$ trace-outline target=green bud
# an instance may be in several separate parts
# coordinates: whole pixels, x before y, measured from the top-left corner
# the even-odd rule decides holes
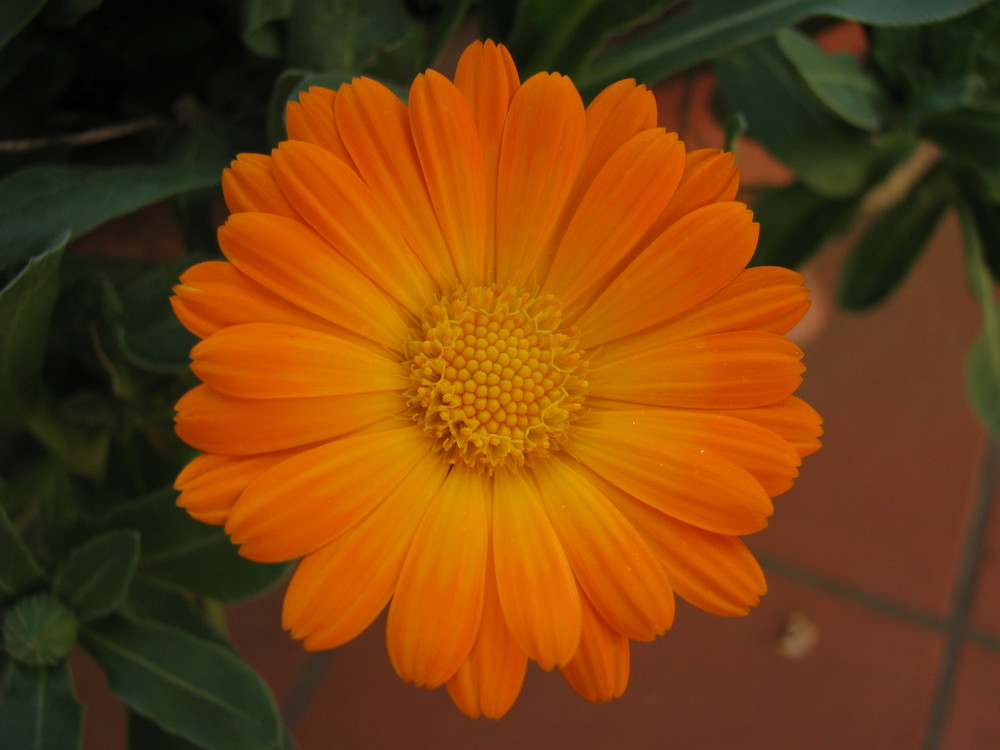
[[[76,642],[77,619],[73,612],[49,593],[42,593],[23,598],[17,602],[4,614],[3,625],[4,648],[15,660],[34,667],[55,665],[66,657]]]

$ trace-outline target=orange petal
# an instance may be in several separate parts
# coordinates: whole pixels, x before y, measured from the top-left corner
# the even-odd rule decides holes
[[[515,639],[524,651],[544,669],[565,664],[575,652],[580,635],[580,608],[578,587],[568,560],[543,506],[536,485],[521,471],[498,471],[494,474],[493,537],[497,584],[505,618]]]
[[[234,543],[241,545],[241,554],[257,561],[268,562],[290,560],[309,553],[348,530],[385,498],[428,451],[431,443],[420,436],[414,427],[409,427],[349,435],[300,453],[258,477],[249,485],[232,509],[225,529]]]
[[[378,354],[338,336],[277,323],[247,323],[221,329],[198,344],[191,351],[193,372],[205,383],[222,393],[236,397],[255,399],[332,396],[387,391],[403,392],[410,382],[401,364],[385,354]]]
[[[574,424],[571,440],[566,443],[565,450],[600,475],[626,492],[672,516],[717,533],[744,534],[760,530],[774,509],[760,482],[740,461],[766,472],[776,471],[789,484],[798,458],[788,445],[774,434],[735,419],[727,421],[717,415],[660,408],[637,409],[594,409],[587,416]]]
[[[287,104],[285,116],[288,139],[304,141],[320,146],[333,154],[348,165],[353,165],[352,159],[338,131],[334,112],[336,92],[327,88],[313,86],[307,91],[299,93],[299,101],[292,101]]]
[[[221,328],[232,325],[251,322],[273,322],[330,332],[344,331],[273,293],[225,261],[207,261],[192,266],[181,275],[179,284],[173,288],[174,296],[170,300],[176,315],[185,327],[200,338],[205,338]]]
[[[398,394],[389,392],[309,398],[248,400],[224,395],[202,384],[194,388],[177,402],[176,432],[184,442],[200,450],[234,456],[269,452],[316,443],[356,430],[400,413],[401,402]]]
[[[231,213],[252,211],[277,214],[292,218],[298,218],[298,214],[285,197],[276,183],[272,169],[271,158],[264,155],[247,153],[239,155],[222,174],[222,186],[224,198]]]
[[[462,464],[452,466],[446,479],[417,529],[400,573],[396,593],[390,606],[387,624],[387,646],[392,664],[401,678],[419,686],[436,687],[450,679],[468,658],[479,631],[483,606],[489,527],[488,488],[481,473]]]
[[[202,454],[191,461],[182,469],[173,485],[180,493],[176,503],[194,518],[205,523],[216,525],[225,524],[232,506],[245,488],[255,477],[296,453],[296,451],[282,451],[247,457],[235,457],[222,455]]]
[[[429,301],[437,298],[437,287],[418,258],[406,243],[389,208],[378,198],[352,168],[323,148],[299,141],[285,141],[273,154],[275,177],[282,190],[306,221],[334,247],[380,287],[405,306],[411,313],[418,314]]]
[[[472,718],[483,715],[498,720],[510,709],[519,694],[526,671],[527,657],[510,632],[499,599],[491,548],[487,560],[482,616],[478,634],[469,657],[447,683],[448,693],[458,708]]]
[[[502,139],[497,181],[496,277],[499,282],[523,285],[527,282],[558,220],[583,158],[586,122],[583,106],[577,91],[569,79],[559,75],[541,73],[532,77],[520,87],[512,100]]]
[[[634,353],[648,348],[662,341],[684,339],[713,334],[749,330],[784,334],[798,322],[809,308],[809,291],[802,286],[802,276],[792,270],[775,267],[753,267],[744,269],[733,281],[708,299],[685,313],[659,326],[618,340],[606,345],[604,351],[627,352]]]
[[[776,404],[754,409],[743,409],[719,412],[724,414],[751,422],[775,433],[788,441],[801,458],[810,455],[820,448],[819,438],[823,433],[821,416],[805,401],[793,396]]]
[[[600,282],[633,248],[668,202],[681,177],[684,161],[684,150],[674,134],[655,129],[636,134],[613,153],[588,187],[559,241],[542,292],[555,294],[566,308],[586,291]]]
[[[393,491],[354,527],[304,558],[293,575],[284,600],[282,624],[296,638],[304,638],[304,647],[310,650],[333,648],[350,640],[367,628],[391,598],[407,551],[416,529],[431,500],[444,480],[447,470],[439,456],[427,453]]]
[[[712,204],[688,214],[672,225],[629,264],[577,321],[583,346],[588,347],[619,338],[665,321],[690,309],[704,301],[731,282],[750,260],[756,245],[758,229],[749,210],[741,203]]]
[[[800,361],[803,353],[795,344],[776,334],[753,331],[739,331],[678,340],[656,340],[651,337],[642,337],[647,347],[616,347],[617,341],[603,349],[589,372],[589,393],[593,396],[637,403],[699,409],[718,409],[760,407],[778,402],[791,395],[799,385],[804,367]]]
[[[335,114],[340,134],[360,174],[371,190],[389,210],[407,243],[418,256],[441,290],[450,289],[455,285],[456,274],[429,195],[411,132],[407,106],[384,85],[367,78],[357,78],[352,84],[341,87],[337,95]]]
[[[739,182],[739,170],[735,166],[735,154],[716,149],[699,149],[687,154],[683,177],[670,202],[653,225],[647,237],[647,241],[651,241],[672,224],[690,212],[709,204],[732,201],[736,198]]]
[[[545,508],[582,589],[598,611],[615,629],[631,638],[648,641],[670,627],[674,613],[674,601],[669,581],[653,553],[636,530],[607,499],[572,458],[556,453],[536,469],[535,473]]]
[[[657,109],[654,95],[643,85],[637,85],[633,79],[617,81],[600,92],[586,108],[586,155],[580,171],[580,181],[585,189],[614,153],[628,140],[639,133],[657,127]]]
[[[608,491],[608,496],[623,513],[640,531],[658,557],[667,574],[676,593],[691,604],[711,613],[726,616],[742,616],[759,603],[760,598],[766,591],[765,579],[758,563],[739,537],[713,533],[679,521],[624,493]]]
[[[223,251],[235,267],[284,299],[342,327],[400,351],[409,336],[409,326],[395,306],[370,280],[311,229],[298,222],[282,217],[257,213],[233,214],[219,230],[219,241]]]
[[[455,85],[469,103],[482,149],[486,189],[486,270],[491,274],[495,266],[496,191],[501,141],[511,100],[519,87],[520,81],[515,65],[507,49],[490,41],[471,43],[461,56],[455,74]]]
[[[583,597],[581,602],[583,613],[583,627],[578,651],[570,662],[561,668],[561,673],[573,689],[583,698],[592,702],[608,701],[622,695],[627,687],[630,669],[630,652],[629,639],[611,627],[597,611],[587,598]]]
[[[429,69],[426,74],[417,76],[410,89],[409,113],[413,136],[435,212],[460,280],[467,287],[486,284],[485,256],[486,216],[486,186],[482,150],[470,108],[460,92],[450,80]]]

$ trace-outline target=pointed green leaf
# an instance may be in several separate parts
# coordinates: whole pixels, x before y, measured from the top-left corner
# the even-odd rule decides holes
[[[932,176],[919,181],[904,198],[876,219],[853,248],[842,270],[838,283],[838,297],[841,304],[847,309],[864,310],[882,302],[904,278],[931,237],[933,231],[948,205],[948,195],[943,181]]]
[[[53,581],[53,592],[72,607],[80,621],[84,622],[111,613],[121,601],[129,585],[138,560],[140,548],[140,536],[136,530],[117,530],[95,537],[74,550],[60,567]]]
[[[32,259],[27,265],[0,293],[0,320],[4,321],[0,329],[0,405],[0,434],[15,432],[23,426],[40,393],[40,377],[49,323],[58,292],[58,274],[61,256],[68,236],[63,232],[57,239],[49,241],[47,250]]]
[[[869,75],[848,55],[828,55],[803,33],[790,29],[778,31],[776,38],[781,51],[791,63],[813,93],[832,111],[851,125],[869,131],[877,131],[880,125],[881,112],[888,106],[876,81]]]
[[[44,581],[44,572],[27,548],[8,517],[5,508],[0,504],[0,605]]]
[[[684,8],[644,32],[631,37],[607,52],[592,59],[581,68],[577,84],[591,94],[621,78],[634,77],[645,83],[656,83],[672,73],[765,37],[808,18],[820,15],[849,19],[875,25],[921,24],[961,14],[986,1],[982,0],[898,0],[874,2],[870,0],[702,0],[685,4]]]
[[[28,667],[15,662],[12,666],[5,690],[0,698],[0,738],[5,748],[21,750],[78,750],[81,741],[83,708],[73,696],[72,678],[66,663],[50,668]]]
[[[278,746],[282,737],[282,727],[276,706],[266,686],[250,667],[231,651],[217,644],[159,624],[131,621],[114,616],[91,623],[81,631],[81,643],[107,674],[109,687],[132,708],[152,719],[168,731],[213,750],[263,750]]]
[[[0,49],[4,46],[35,17],[45,4],[45,0],[4,0],[0,5]]]
[[[980,240],[982,257],[985,264],[995,282],[1000,282],[1000,205],[985,202],[977,197],[966,195],[966,199],[969,209],[970,229],[974,228]]]
[[[745,47],[717,61],[718,86],[723,98],[729,108],[744,115],[748,125],[747,133],[793,170],[799,178],[813,190],[828,197],[841,198],[856,194],[865,183],[877,152],[862,133],[837,119],[805,89],[800,79],[773,42],[769,40]]]
[[[964,382],[970,405],[986,429],[995,437],[1000,437],[1000,342],[993,327],[984,324],[966,356],[964,370]],[[1000,317],[1000,311],[995,309],[991,314],[995,318]]]
[[[113,218],[189,190],[217,186],[222,176],[217,166],[183,166],[177,165],[98,168],[57,165],[42,165],[25,168],[0,180],[0,270],[26,260],[56,233],[62,230],[69,230],[71,240]]]

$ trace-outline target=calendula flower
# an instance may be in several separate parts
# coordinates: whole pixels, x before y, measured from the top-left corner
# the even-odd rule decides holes
[[[192,349],[193,370],[203,382],[178,402],[177,433],[202,453],[179,476],[180,503],[196,519],[222,525],[245,557],[266,562],[300,559],[285,596],[283,625],[310,650],[336,647],[364,631],[388,604],[388,655],[402,679],[427,687],[444,685],[464,713],[499,717],[513,705],[529,659],[555,669],[588,701],[609,700],[627,687],[630,640],[649,641],[671,627],[675,594],[712,613],[743,615],[765,590],[764,577],[740,537],[765,527],[774,496],[790,488],[802,457],[819,447],[820,419],[794,392],[802,379],[801,351],[783,336],[809,305],[799,274],[780,268],[746,268],[758,236],[750,211],[739,202],[732,156],[716,150],[686,151],[676,135],[658,128],[654,96],[630,80],[611,85],[586,108],[569,78],[538,73],[523,83],[504,47],[476,42],[462,56],[453,81],[431,70],[413,81],[407,105],[374,80],[359,78],[335,91],[314,87],[287,108],[288,139],[267,156],[242,154],[223,175],[230,216],[218,236],[226,261],[199,263],[184,274],[172,301],[180,321],[203,340]]]

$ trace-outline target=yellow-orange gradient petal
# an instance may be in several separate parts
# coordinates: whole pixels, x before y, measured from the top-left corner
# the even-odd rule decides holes
[[[586,597],[582,597],[583,625],[579,648],[571,661],[561,668],[562,675],[578,694],[585,699],[592,702],[608,701],[623,694],[627,686],[630,672],[630,651],[629,638],[612,628],[596,610]]]
[[[757,331],[737,331],[677,340],[661,341],[639,351],[627,352],[610,347],[597,357],[589,373],[590,392],[592,396],[636,403],[699,409],[725,409],[758,407],[776,403],[791,395],[800,384],[804,367],[801,363],[802,351],[793,343],[779,335]]]
[[[311,229],[298,222],[282,217],[257,213],[233,214],[219,230],[219,243],[229,261],[238,269],[284,299],[344,328],[401,352],[410,327],[402,312],[370,280]]]
[[[387,624],[387,646],[392,664],[401,678],[418,686],[437,687],[451,678],[468,658],[479,631],[483,606],[489,525],[489,486],[480,472],[462,464],[455,464],[437,493],[415,533],[400,574],[396,592],[390,606]]]
[[[535,266],[558,220],[583,158],[586,123],[584,108],[577,91],[569,79],[557,74],[537,74],[523,84],[512,99],[502,139],[497,181],[496,278],[503,283],[512,282],[521,286],[534,276]]]
[[[677,595],[691,604],[711,613],[726,616],[744,616],[766,591],[764,576],[758,563],[739,537],[713,533],[685,523],[669,516],[615,488],[602,485],[607,496],[641,533],[654,551],[665,570]]]
[[[384,85],[367,78],[360,78],[338,90],[335,111],[339,131],[359,173],[371,190],[387,208],[406,241],[442,290],[454,283],[455,272],[450,255],[435,214],[411,132],[407,106]]]
[[[719,412],[726,415],[749,421],[781,436],[795,449],[801,458],[810,455],[820,448],[819,438],[823,433],[821,416],[808,403],[797,397],[793,396],[776,404],[754,409],[745,409]]]
[[[767,479],[784,486],[796,472],[798,456],[779,436],[736,419],[705,424],[706,418],[721,416],[652,407],[648,408],[597,408],[574,425],[573,435],[565,450],[597,473],[624,491],[677,518],[717,533],[746,534],[762,529],[773,509],[769,496],[749,467],[765,471]],[[724,431],[721,435],[706,434],[705,429],[714,427]]]
[[[279,188],[274,178],[270,157],[257,154],[240,154],[222,174],[222,186],[224,198],[231,213],[236,213],[252,211],[276,214],[298,219],[298,214],[289,203]]]
[[[468,658],[446,684],[448,692],[454,703],[467,715],[473,718],[483,715],[498,720],[510,709],[520,692],[527,666],[527,657],[510,632],[499,601],[491,548],[487,560],[482,615],[478,634]]]
[[[669,581],[652,552],[636,530],[621,514],[573,460],[556,452],[535,471],[544,506],[582,588],[600,614],[617,630],[633,639],[647,641],[666,631],[673,622],[674,602]]]
[[[222,261],[207,261],[192,266],[181,275],[179,284],[173,288],[174,295],[170,300],[175,313],[185,327],[201,339],[227,326],[253,322],[281,323],[319,331],[334,332],[354,336],[273,293],[238,270],[230,263]]]
[[[579,590],[567,557],[547,515],[536,486],[523,471],[498,471],[493,476],[493,546],[499,597],[508,626],[523,650],[545,670],[565,664],[575,652],[580,635],[580,615]]]
[[[578,319],[582,344],[588,347],[628,335],[665,321],[688,310],[712,296],[739,274],[751,257],[756,245],[758,230],[751,213],[743,204],[734,202],[709,205],[688,214],[673,224],[628,265]]]
[[[382,289],[416,315],[438,291],[427,271],[405,241],[391,213],[353,169],[324,149],[304,142],[286,140],[273,153],[275,179],[293,206],[316,231]]]
[[[349,641],[365,629],[385,607],[395,589],[402,564],[416,529],[434,495],[445,479],[447,470],[436,455],[426,454],[374,510],[352,528],[304,558],[293,575],[285,596],[282,624],[296,638],[304,639],[304,646],[310,650],[331,648]]]
[[[299,100],[288,102],[285,115],[288,139],[305,141],[322,147],[349,165],[353,165],[353,161],[338,131],[334,113],[336,91],[321,87],[310,87],[308,91],[299,93]]]
[[[604,276],[631,251],[669,200],[681,177],[684,161],[684,151],[675,134],[656,129],[636,134],[613,153],[588,188],[556,246],[555,254],[542,291],[555,294],[564,307],[569,307],[586,291],[602,281]]]
[[[350,529],[389,494],[431,447],[424,441],[417,439],[415,427],[406,426],[376,432],[352,434],[300,453],[259,476],[248,486],[233,507],[226,525],[227,532],[245,557],[264,562],[290,560],[311,552]]]
[[[176,431],[179,437],[193,447],[208,452],[236,456],[282,450],[327,440],[399,414],[399,397],[397,393],[387,392],[304,398],[260,399],[249,400],[225,395],[205,385],[198,385],[177,402]]]
[[[180,492],[176,503],[197,520],[214,525],[224,525],[234,503],[245,488],[255,477],[296,453],[296,451],[281,451],[245,457],[203,454],[190,461],[179,474],[173,486]]]
[[[192,370],[205,383],[221,393],[236,397],[256,399],[332,396],[383,391],[403,391],[410,381],[399,362],[386,354],[378,354],[338,336],[277,323],[248,323],[227,327],[209,336],[191,350]]]
[[[486,190],[486,229],[484,265],[490,275],[487,280],[494,280],[491,275],[495,266],[496,191],[501,141],[511,99],[521,83],[514,63],[505,47],[495,45],[491,40],[484,44],[473,43],[468,46],[460,58],[454,79],[455,85],[469,103],[482,149]]]
[[[471,111],[463,96],[450,80],[433,70],[416,78],[410,89],[409,106],[410,122],[423,173],[437,216],[460,281],[467,287],[485,284],[486,184],[482,150]]]

